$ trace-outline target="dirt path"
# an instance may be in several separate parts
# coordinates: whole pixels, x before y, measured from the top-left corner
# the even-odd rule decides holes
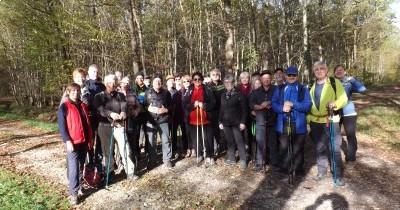
[[[103,189],[91,192],[77,208],[82,209],[247,209],[400,209],[400,154],[379,145],[376,141],[372,141],[360,130],[357,163],[354,167],[345,166],[346,187],[337,188],[333,186],[331,177],[316,183],[312,178],[316,173],[315,159],[312,146],[307,141],[306,164],[307,175],[302,180],[297,180],[293,186],[287,185],[287,177],[276,174],[269,169],[264,173],[255,173],[250,170],[242,171],[237,167],[228,167],[223,165],[223,158],[217,159],[217,165],[209,168],[197,167],[194,159],[182,159],[176,162],[176,166],[171,171],[160,166],[148,172],[144,172],[138,181],[126,180],[121,177],[117,177],[108,190]],[[0,166],[13,170],[42,177],[47,182],[51,183],[66,194],[67,186],[65,163],[65,154],[58,134],[45,133],[41,131],[32,129],[20,122],[0,119]],[[385,95],[374,95],[358,99],[357,103],[361,105],[385,96],[389,93],[385,91]]]

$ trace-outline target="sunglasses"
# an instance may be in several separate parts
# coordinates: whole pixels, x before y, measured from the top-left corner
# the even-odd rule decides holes
[[[193,78],[193,81],[202,81],[201,78]]]
[[[289,74],[286,76],[291,77],[297,77],[297,74]]]

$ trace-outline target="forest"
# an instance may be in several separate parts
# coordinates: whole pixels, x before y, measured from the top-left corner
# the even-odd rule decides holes
[[[349,73],[367,84],[400,80],[399,28],[392,25],[394,14],[388,9],[393,0],[231,0],[43,0],[37,1],[15,0],[0,0],[0,95],[12,97],[18,105],[42,107],[57,104],[64,88],[71,80],[71,73],[74,68],[79,67],[87,68],[91,64],[95,63],[100,66],[102,75],[119,70],[131,76],[140,71],[152,76],[156,71],[165,75],[175,73],[184,74],[199,71],[206,73],[213,68],[218,68],[225,72],[239,73],[243,71],[252,72],[294,65],[299,67],[302,82],[310,83],[313,78],[311,70],[313,62],[320,60],[326,61],[331,70],[336,64],[344,64]]]

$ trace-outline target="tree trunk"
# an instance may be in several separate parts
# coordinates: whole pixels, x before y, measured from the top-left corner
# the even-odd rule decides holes
[[[128,17],[128,23],[130,34],[131,51],[132,57],[132,68],[133,74],[136,74],[139,70],[139,61],[138,50],[139,46],[137,41],[136,38],[136,34],[135,19],[136,14],[135,16],[136,11],[135,6],[135,2],[132,1],[134,0],[127,0],[127,5],[126,10],[125,10]]]

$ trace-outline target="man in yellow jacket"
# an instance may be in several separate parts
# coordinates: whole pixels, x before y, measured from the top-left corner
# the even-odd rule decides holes
[[[340,109],[346,105],[348,99],[344,89],[340,81],[334,78],[335,84],[331,84],[331,80],[328,76],[328,70],[327,66],[324,62],[318,61],[313,65],[313,70],[316,80],[311,88],[310,92],[312,103],[311,111],[307,114],[307,120],[310,125],[310,136],[314,145],[315,145],[317,158],[318,172],[317,176],[315,178],[316,181],[320,181],[326,176],[328,165],[328,157],[330,149],[330,131],[328,121],[328,109],[332,109],[336,111]],[[337,178],[336,183],[337,186],[344,186],[343,175],[343,164],[341,156],[341,150],[342,139],[339,125],[340,115],[336,112],[333,117],[334,127],[334,148]],[[334,90],[334,86],[336,87],[336,91]]]

